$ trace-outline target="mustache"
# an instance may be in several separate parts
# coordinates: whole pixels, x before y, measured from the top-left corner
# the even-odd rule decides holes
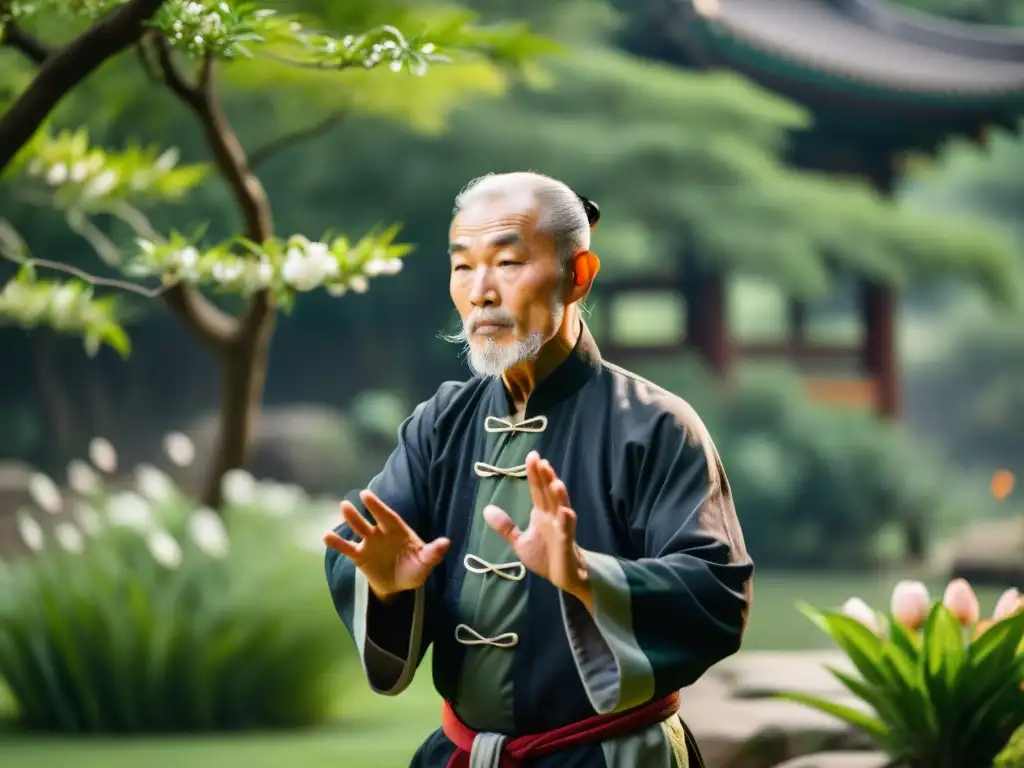
[[[475,331],[480,324],[491,324],[504,327],[512,327],[515,323],[515,319],[510,311],[495,308],[479,310],[470,316],[466,324],[470,331]]]

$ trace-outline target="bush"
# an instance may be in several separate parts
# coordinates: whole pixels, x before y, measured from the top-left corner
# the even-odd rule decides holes
[[[227,476],[238,505],[227,510],[227,528],[213,511],[197,508],[155,467],[140,468],[136,489],[109,492],[85,464],[74,464],[73,483],[85,492],[74,501],[76,524],[63,519],[46,535],[38,517],[21,512],[22,537],[35,552],[7,565],[0,574],[0,675],[9,686],[22,727],[65,732],[166,732],[302,726],[322,720],[336,700],[336,687],[344,658],[341,629],[324,588],[321,564],[295,543],[296,512],[287,517],[252,513],[269,500],[275,513],[285,512],[286,489],[258,484],[242,472]],[[53,483],[40,476],[33,485],[35,498],[48,510],[66,506]],[[306,543],[322,553],[311,528]],[[291,491],[292,507],[305,499]]]
[[[932,604],[923,583],[903,582],[894,589],[891,614],[884,619],[863,602],[853,597],[840,612],[823,612],[807,606],[805,612],[845,653],[860,677],[830,667],[832,674],[873,713],[796,692],[784,696],[835,716],[866,732],[888,755],[909,768],[992,768],[1014,735],[1024,724],[1024,603],[1016,589],[1007,590],[997,605],[993,620],[981,620],[977,598],[967,581],[957,580],[950,584],[943,599]]]
[[[757,368],[748,371],[727,391],[693,360],[668,366],[647,366],[637,371],[690,401],[707,424],[723,459],[751,553],[760,566],[791,568],[856,568],[872,565],[884,557],[899,557],[903,552],[882,551],[887,533],[900,532],[905,521],[938,520],[951,505],[978,503],[974,498],[963,500],[941,461],[910,441],[899,425],[885,424],[870,413],[829,407],[807,400],[800,378],[786,371]]]

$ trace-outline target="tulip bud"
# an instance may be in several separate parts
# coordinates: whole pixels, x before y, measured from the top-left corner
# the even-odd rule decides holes
[[[1024,599],[1016,588],[1010,588],[1003,592],[997,602],[994,612],[993,617],[995,621],[1000,621],[1013,615],[1024,608]]]
[[[876,612],[872,609],[860,598],[853,597],[847,600],[841,608],[841,612],[850,618],[862,624],[876,634],[881,634],[881,627]]]
[[[980,618],[980,606],[977,596],[968,582],[962,578],[952,581],[946,588],[943,600],[944,604],[963,626],[974,625]]]
[[[921,581],[913,581],[905,580],[898,583],[893,590],[891,606],[892,613],[896,621],[913,631],[919,629],[925,621],[930,611],[930,597],[926,586]]]

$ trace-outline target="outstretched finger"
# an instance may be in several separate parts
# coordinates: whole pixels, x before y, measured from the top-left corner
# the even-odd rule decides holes
[[[567,541],[575,544],[576,522],[576,514],[572,509],[566,506],[560,506],[558,509],[557,518],[558,522],[562,529]]]
[[[522,533],[511,518],[502,510],[498,506],[490,505],[483,509],[483,515],[486,522],[505,540],[506,540],[514,549]]]
[[[541,461],[539,455],[536,451],[531,451],[526,458],[526,469],[532,504],[534,508],[544,511],[548,511],[544,486],[545,485],[541,471]]]
[[[554,484],[560,482],[549,461],[543,460],[540,464],[540,476],[542,481],[546,508],[554,514],[561,502],[552,491]]]
[[[343,501],[340,506],[342,517],[356,535],[363,539],[373,535],[373,527],[352,503],[348,501]]]
[[[358,559],[361,552],[361,544],[347,540],[332,531],[324,535],[323,542],[328,548],[354,561]]]
[[[399,529],[404,523],[399,515],[387,505],[371,490],[365,489],[360,494],[360,498],[372,514],[377,525],[385,533],[391,530]]]
[[[570,502],[565,484],[560,479],[556,479],[549,483],[548,490],[549,495],[553,508],[564,507],[572,508]]]

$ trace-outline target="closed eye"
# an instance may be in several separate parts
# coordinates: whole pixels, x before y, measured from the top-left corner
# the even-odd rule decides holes
[[[512,260],[503,260],[499,262],[499,266],[517,266],[521,264],[521,262]]]

